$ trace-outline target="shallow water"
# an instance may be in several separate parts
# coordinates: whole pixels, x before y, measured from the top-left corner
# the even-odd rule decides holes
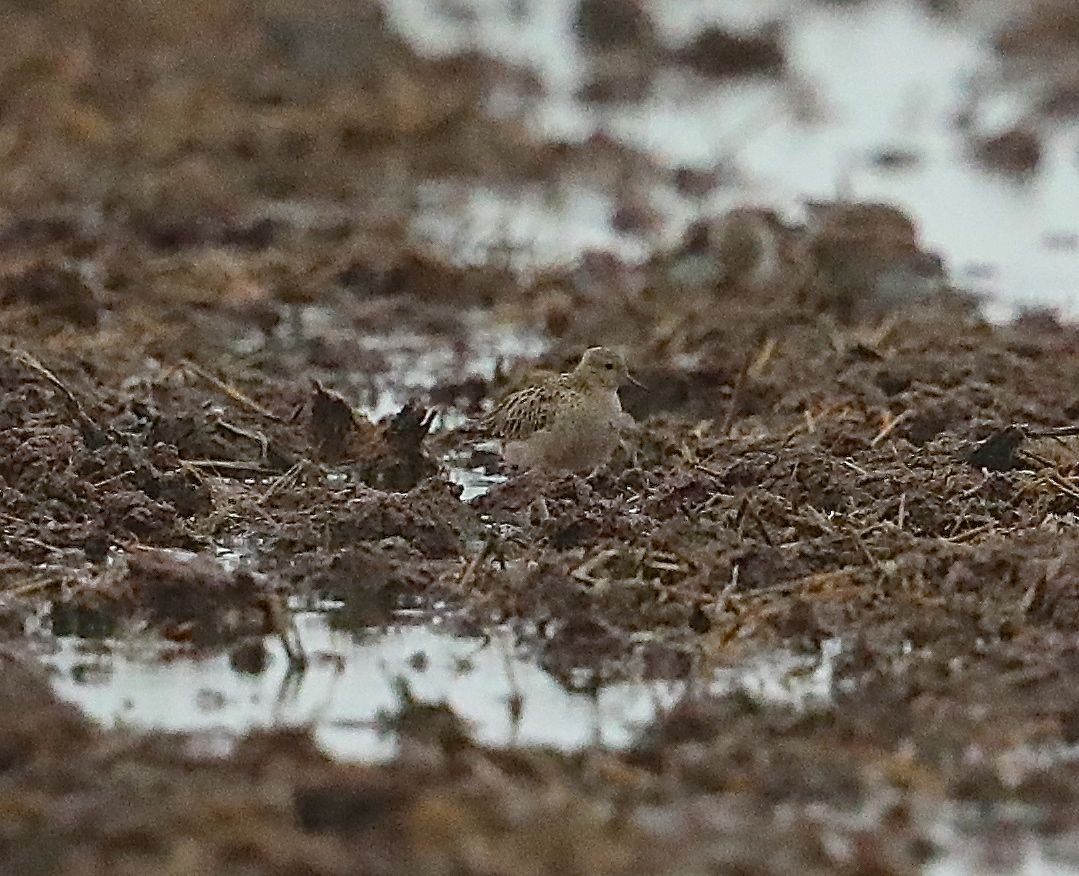
[[[397,413],[411,397],[423,394],[439,383],[470,377],[491,378],[500,361],[535,358],[544,352],[548,342],[541,335],[524,327],[496,322],[487,311],[468,311],[462,315],[463,337],[451,341],[434,335],[405,330],[365,335],[357,343],[361,350],[385,357],[386,373],[380,374],[374,382],[367,372],[336,375],[343,387],[356,396],[365,397],[357,408],[374,421]],[[336,325],[339,317],[331,308],[311,304],[301,310],[297,328],[304,337],[332,341],[336,332],[354,343],[353,329]]]
[[[267,640],[271,658],[264,672],[254,675],[235,671],[225,654],[200,658],[161,655],[159,644],[143,640],[94,642],[63,637],[41,659],[55,670],[55,690],[102,724],[194,733],[208,743],[226,749],[235,736],[253,728],[310,726],[324,749],[344,759],[377,760],[392,756],[397,742],[379,732],[378,717],[396,708],[395,678],[405,679],[414,696],[424,701],[448,703],[468,724],[476,740],[493,745],[543,745],[570,751],[594,745],[621,748],[631,743],[639,729],[684,694],[685,684],[674,682],[621,683],[604,687],[596,697],[567,690],[534,663],[515,653],[510,633],[496,630],[490,639],[456,637],[440,631],[438,624],[356,633],[333,630],[326,612],[304,612],[297,617],[298,632],[311,661],[304,674],[290,674],[286,657],[277,642]],[[719,670],[700,687],[714,693],[740,689],[763,701],[783,702],[802,707],[829,700],[832,684],[832,665],[841,648],[837,641],[827,643],[820,657],[799,656],[783,650],[758,655],[740,666]],[[510,702],[519,696],[523,706],[518,723],[512,719]]]
[[[398,0],[390,5],[395,23],[423,50],[434,53],[475,46],[539,72],[549,93],[528,111],[535,127],[554,139],[582,140],[598,131],[645,150],[666,166],[726,167],[736,181],[720,186],[703,204],[693,204],[667,191],[656,195],[666,214],[665,241],[676,240],[690,220],[746,202],[772,206],[795,219],[804,200],[842,196],[889,201],[911,212],[929,246],[944,255],[956,285],[986,294],[991,317],[1005,318],[1021,306],[1048,305],[1079,317],[1079,247],[1051,244],[1079,234],[1079,132],[1074,125],[1045,129],[1043,168],[1027,180],[1002,176],[972,164],[954,117],[975,102],[975,77],[992,80],[995,67],[988,39],[995,21],[988,4],[981,19],[956,25],[913,2],[873,2],[861,4],[683,0],[654,4],[660,29],[671,43],[681,43],[710,20],[744,27],[778,18],[786,23],[791,76],[787,83],[711,84],[675,71],[661,73],[653,97],[639,104],[591,107],[573,97],[587,68],[570,30],[574,4],[568,0],[534,2],[526,19],[514,19],[507,3],[471,0],[477,14],[471,22],[447,22],[423,0]],[[491,247],[508,245],[525,262],[566,262],[589,248],[609,248],[633,260],[649,249],[641,239],[611,229],[611,193],[568,187],[553,201],[541,191],[502,192],[481,188],[449,193],[431,192],[434,209],[416,225],[418,234],[441,243],[456,259],[477,260]],[[1000,87],[998,95],[975,106],[976,126],[990,133],[1018,120],[1022,105],[1017,96]],[[916,156],[913,166],[888,171],[873,161],[875,154],[897,148]]]
[[[493,486],[506,481],[506,477],[499,475],[489,475],[481,468],[468,468],[450,465],[447,469],[448,476],[451,481],[462,486],[461,501],[468,502],[487,493]]]

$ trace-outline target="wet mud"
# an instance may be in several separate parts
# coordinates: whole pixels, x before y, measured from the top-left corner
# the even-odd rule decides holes
[[[674,168],[607,135],[553,143],[525,119],[543,85],[532,71],[474,50],[433,57],[410,45],[376,3],[232,3],[171,6],[7,3],[0,143],[0,701],[0,781],[4,786],[0,871],[23,874],[204,873],[820,873],[1013,872],[1031,858],[1079,866],[1079,688],[1079,324],[1046,308],[994,322],[905,210],[868,198],[814,199],[797,218],[754,203],[703,213],[676,235],[661,235],[657,190],[700,196],[724,184],[721,169]],[[618,748],[488,744],[447,703],[419,698],[402,677],[377,728],[394,750],[377,764],[334,759],[305,727],[253,729],[216,748],[194,734],[106,727],[61,698],[39,658],[64,641],[107,652],[134,640],[155,643],[159,661],[227,657],[236,673],[259,677],[278,646],[296,676],[332,658],[307,648],[294,620],[299,611],[327,611],[327,625],[360,641],[387,627],[420,624],[483,641],[496,629],[569,692],[596,698],[616,683],[677,683],[679,693]],[[584,476],[515,471],[473,440],[468,421],[540,370],[565,370],[593,343],[623,348],[640,383],[621,392],[636,425],[609,463]],[[592,67],[587,104],[646,100],[655,77],[679,70],[720,87],[734,79],[792,88],[783,27],[706,27],[682,43],[659,34],[648,5],[580,3],[571,26]],[[644,257],[599,250],[525,271],[496,246],[481,260],[456,259],[415,232],[422,210],[454,222],[458,186],[544,189],[552,202],[579,185],[614,192],[610,224],[643,244]],[[717,673],[781,649],[830,668],[828,695],[796,703],[710,685]],[[1062,117],[1070,91],[1048,54],[1074,52],[1064,3],[1051,43],[1022,15],[996,33],[1000,64],[1034,55],[1041,113]],[[960,138],[971,158],[1010,178],[1039,173],[1039,138],[1026,129]],[[492,477],[466,493],[461,472]],[[504,705],[513,725],[524,705],[511,694]]]

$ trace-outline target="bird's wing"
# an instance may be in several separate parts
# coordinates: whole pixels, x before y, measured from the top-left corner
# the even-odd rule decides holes
[[[554,402],[561,389],[557,382],[553,382],[525,388],[507,397],[485,418],[484,425],[493,436],[506,440],[524,440],[538,432],[550,427],[554,413]]]

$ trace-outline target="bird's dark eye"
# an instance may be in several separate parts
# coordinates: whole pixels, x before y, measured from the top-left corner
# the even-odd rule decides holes
[[[612,363],[608,363],[603,366],[607,370],[612,370],[614,369],[614,365]]]

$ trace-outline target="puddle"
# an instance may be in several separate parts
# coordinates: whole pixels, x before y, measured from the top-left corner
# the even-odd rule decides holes
[[[487,493],[495,485],[505,482],[507,478],[501,475],[489,475],[481,467],[472,469],[451,465],[446,468],[450,482],[462,485],[461,501],[468,502]]]
[[[639,104],[594,107],[574,98],[587,66],[572,34],[573,1],[559,0],[531,4],[524,18],[512,14],[514,4],[471,0],[468,21],[449,22],[424,0],[397,0],[389,6],[394,23],[423,51],[434,53],[476,47],[539,72],[548,93],[527,111],[534,126],[551,139],[581,140],[600,132],[647,151],[667,166],[735,166],[737,183],[721,186],[705,204],[692,204],[665,191],[658,196],[667,220],[664,239],[675,240],[690,220],[746,201],[771,206],[795,218],[803,200],[844,196],[893,202],[915,216],[928,245],[943,254],[958,285],[987,295],[991,317],[1006,318],[1022,305],[1047,304],[1079,317],[1079,248],[1051,246],[1053,239],[1071,239],[1079,230],[1075,204],[1079,196],[1076,128],[1046,129],[1043,168],[1026,182],[996,175],[970,163],[955,115],[972,104],[974,79],[992,80],[996,66],[989,39],[994,23],[990,7],[955,24],[915,3],[811,4],[788,2],[673,0],[650,5],[668,42],[680,43],[709,21],[744,27],[778,19],[785,22],[791,83],[713,84],[674,70],[661,73],[651,98]],[[646,251],[641,241],[610,228],[610,203],[605,194],[567,189],[553,202],[538,189],[502,193],[480,189],[437,200],[416,229],[464,261],[482,258],[484,247],[508,244],[540,263],[568,261],[588,248],[605,247],[633,259]],[[1004,93],[976,108],[977,126],[994,130],[1017,119],[1022,106]],[[916,157],[913,166],[886,170],[873,160],[880,151],[897,149]]]
[[[413,234],[427,245],[439,248],[459,264],[483,264],[493,250],[505,253],[510,265],[524,273],[537,266],[565,263],[590,250],[610,251],[631,262],[644,261],[652,248],[637,238],[616,232],[609,224],[615,204],[613,198],[581,186],[565,186],[554,200],[539,186],[528,186],[512,192],[484,186],[469,187],[440,183],[427,185],[424,190],[425,202],[412,228]],[[666,242],[673,243],[690,219],[688,207],[681,222],[670,222],[665,235]]]
[[[542,335],[525,327],[495,321],[489,312],[478,310],[466,311],[459,316],[463,335],[450,337],[404,330],[368,334],[356,340],[353,327],[340,324],[340,315],[331,306],[307,305],[299,310],[293,329],[308,340],[317,339],[330,343],[357,343],[362,351],[374,354],[381,360],[375,375],[365,371],[333,375],[332,385],[349,396],[360,411],[375,421],[396,413],[411,397],[424,394],[441,382],[461,381],[471,377],[491,378],[500,361],[537,358],[547,349],[547,341]]]
[[[487,379],[492,377],[500,360],[538,357],[546,348],[546,341],[537,334],[515,326],[490,324],[488,315],[481,313],[467,314],[467,341],[463,349],[460,344],[440,343],[429,335],[407,332],[374,335],[361,339],[361,348],[385,355],[388,367],[387,375],[373,403],[364,411],[375,420],[398,412],[410,394],[415,394],[431,389],[440,381],[472,376]]]
[[[550,746],[569,751],[596,745],[621,749],[631,743],[641,728],[685,693],[684,682],[621,683],[604,687],[596,697],[567,690],[536,665],[515,653],[509,632],[497,630],[489,640],[455,637],[439,631],[438,626],[409,626],[357,636],[331,628],[326,613],[308,612],[297,615],[298,630],[312,663],[303,675],[289,675],[286,657],[276,642],[268,641],[270,660],[260,675],[235,671],[226,655],[197,658],[156,654],[151,642],[92,642],[63,636],[41,660],[55,670],[55,691],[104,725],[193,733],[206,743],[226,749],[235,736],[253,728],[310,725],[327,752],[348,760],[380,760],[393,756],[396,741],[379,732],[379,715],[396,707],[395,679],[404,677],[417,699],[446,702],[468,723],[476,740],[493,745]],[[841,644],[832,640],[817,658],[782,652],[762,654],[741,665],[720,670],[702,687],[713,693],[742,689],[759,700],[803,707],[828,702],[832,688],[832,666]],[[518,723],[513,720],[509,703],[518,696],[523,704]]]

